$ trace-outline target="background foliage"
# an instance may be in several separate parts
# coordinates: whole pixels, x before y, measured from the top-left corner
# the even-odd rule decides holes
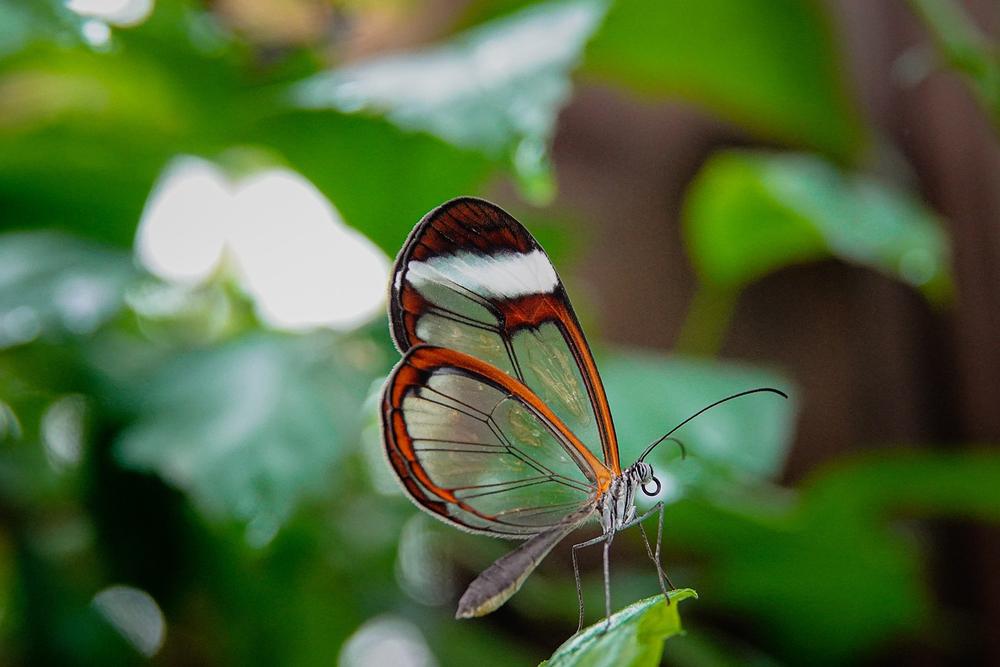
[[[534,664],[550,655],[575,627],[576,605],[568,554],[558,549],[503,610],[485,621],[455,622],[450,616],[463,584],[510,545],[458,533],[418,513],[397,489],[381,456],[374,396],[395,359],[384,315],[289,325],[259,271],[278,250],[250,255],[246,239],[292,236],[296,199],[265,207],[250,232],[238,206],[260,173],[279,174],[332,229],[353,228],[391,258],[421,215],[453,195],[485,194],[522,217],[550,251],[588,323],[621,436],[623,460],[631,461],[651,438],[718,397],[755,385],[782,386],[793,400],[750,399],[728,405],[684,427],[687,461],[665,446],[653,456],[667,504],[665,560],[675,582],[700,591],[683,605],[685,635],[676,614],[644,601],[620,616],[623,631],[603,644],[586,635],[554,654],[549,664],[605,664],[627,653],[639,664],[665,663],[675,665],[844,663],[917,653],[943,660],[986,658],[973,608],[944,609],[934,577],[934,527],[946,520],[995,524],[1000,518],[1000,455],[986,442],[942,449],[917,441],[841,457],[797,480],[786,475],[789,452],[813,446],[795,436],[800,408],[811,400],[794,373],[758,359],[719,358],[742,293],[761,281],[791,280],[788,267],[834,259],[873,270],[913,291],[930,317],[944,319],[964,286],[956,278],[949,225],[907,181],[912,168],[866,118],[843,65],[845,45],[826,5],[808,0],[707,0],[699,3],[580,0],[407,3],[152,0],[106,3],[0,0],[0,660],[7,664],[330,664],[352,665]],[[676,101],[739,131],[740,140],[710,150],[683,189],[678,228],[696,285],[673,352],[622,348],[598,335],[605,314],[586,298],[588,238],[578,214],[558,198],[560,111],[593,88],[654,104]],[[910,9],[992,123],[998,116],[997,49],[956,3],[914,0]],[[180,209],[173,238],[187,258],[207,257],[199,274],[178,277],[143,255],[143,230],[161,201]],[[646,597],[658,588],[635,533],[617,539],[612,584],[617,606]],[[325,270],[350,258],[330,255],[310,278],[315,298],[339,304],[364,291],[361,274],[324,284]],[[602,608],[598,559],[587,557],[585,577],[588,610]],[[177,184],[192,155],[203,180]],[[298,276],[294,255],[268,274]]]

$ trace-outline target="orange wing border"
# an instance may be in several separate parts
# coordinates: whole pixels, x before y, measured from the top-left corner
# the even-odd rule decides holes
[[[455,350],[429,345],[418,345],[411,348],[389,375],[382,394],[381,417],[385,452],[405,491],[418,506],[461,528],[472,532],[525,538],[531,536],[522,532],[506,532],[467,525],[449,513],[447,506],[451,504],[487,522],[504,523],[494,517],[482,513],[455,496],[454,492],[435,483],[419,461],[402,410],[402,402],[412,388],[423,386],[434,371],[444,368],[453,368],[471,375],[520,401],[545,422],[562,442],[569,444],[590,469],[580,468],[597,488],[595,502],[610,486],[612,473],[566,426],[550,408],[527,386],[490,364]]]

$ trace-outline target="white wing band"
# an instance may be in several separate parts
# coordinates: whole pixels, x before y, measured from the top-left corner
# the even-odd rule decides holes
[[[495,255],[489,255],[463,251],[450,255],[435,256],[425,261],[410,261],[407,266],[407,280],[419,291],[428,284],[457,284],[486,298],[509,299],[535,294],[550,294],[558,284],[558,279],[551,263],[541,250],[536,249],[529,253],[508,252]]]

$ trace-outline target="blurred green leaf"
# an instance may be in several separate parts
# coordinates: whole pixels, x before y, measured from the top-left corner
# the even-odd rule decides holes
[[[454,622],[451,617],[439,619],[434,625],[434,630],[427,636],[437,657],[443,665],[475,665],[479,667],[507,667],[511,665],[532,665],[539,654],[526,646],[522,636],[521,641],[513,641],[502,633],[496,632],[494,627],[484,624]],[[420,614],[429,620],[425,614]]]
[[[75,515],[74,503],[84,477],[80,462],[90,444],[87,438],[87,405],[80,395],[54,396],[51,386],[37,385],[32,387],[25,378],[16,377],[17,369],[12,370],[8,354],[0,357],[0,444],[0,503],[10,515],[31,515],[33,527],[41,534],[50,528],[52,551],[71,550],[79,535],[86,531],[85,522]],[[63,508],[59,516],[47,515],[45,508],[59,505]]]
[[[14,546],[14,572],[17,582],[13,603],[6,616],[19,625],[11,643],[2,647],[6,664],[105,664],[126,665],[139,664],[139,656],[127,643],[97,612],[90,604],[97,583],[93,565],[85,559],[75,559],[72,567],[64,567],[24,534]]]
[[[588,47],[584,71],[653,95],[676,95],[702,104],[723,116],[767,136],[818,149],[842,161],[856,155],[862,142],[862,131],[857,111],[844,92],[839,69],[841,65],[832,38],[829,21],[822,7],[812,0],[669,0],[653,3],[637,0],[618,0]]]
[[[130,246],[145,202],[160,170],[177,154],[217,155],[235,144],[244,143],[256,120],[285,107],[266,75],[249,68],[237,43],[224,35],[215,18],[191,0],[156,3],[152,17],[137,27],[112,31],[110,48],[96,51],[54,33],[0,63],[0,207],[4,212],[0,224],[7,228],[56,227],[108,243]]]
[[[41,39],[58,39],[66,44],[80,41],[79,28],[83,19],[65,7],[66,3],[59,0],[36,0],[32,2],[25,2],[17,0],[0,0],[0,59],[25,48],[35,41]]]
[[[1000,53],[997,49],[995,40],[984,34],[956,0],[908,0],[914,11],[923,21],[948,65],[966,77],[997,130],[1000,131]]]
[[[606,0],[558,0],[535,5],[475,28],[445,44],[422,52],[383,57],[315,76],[294,88],[294,97],[304,108],[330,108],[350,113],[364,111],[383,114],[402,129],[426,131],[459,147],[479,150],[494,159],[504,158],[512,165],[527,197],[543,203],[554,193],[547,153],[557,114],[570,95],[569,72],[577,62],[587,39],[600,23],[606,9]]]
[[[317,496],[329,490],[339,462],[359,432],[363,416],[361,406],[374,375],[364,358],[371,356],[366,346],[325,335],[297,337],[258,334],[177,357],[150,379],[142,401],[138,420],[123,432],[115,448],[121,463],[130,469],[154,471],[171,484],[187,492],[208,516],[233,518],[247,522],[247,539],[256,545],[268,542],[302,497]]]
[[[174,153],[195,145],[209,150],[214,129],[207,126],[199,107],[204,97],[169,75],[170,64],[132,54],[90,52],[84,48],[68,49],[47,45],[6,61],[0,71],[0,199],[5,213],[0,224],[11,228],[56,227],[98,240],[124,246],[130,245],[146,198],[159,171]]]
[[[892,516],[936,517],[957,515],[985,521],[1000,521],[1000,455],[997,451],[983,448],[951,453],[910,450],[896,450],[885,454],[874,453],[842,460],[821,470],[808,479],[802,491],[804,511],[829,517],[842,516],[851,520],[879,523]]]
[[[161,133],[176,133],[184,123],[184,95],[172,87],[170,77],[160,70],[157,63],[140,58],[127,58],[92,52],[83,49],[65,50],[48,47],[5,63],[0,81],[0,129],[2,136],[65,122],[79,124],[97,123],[112,125],[119,133],[136,129]]]
[[[951,294],[950,247],[939,220],[918,201],[865,177],[843,174],[825,161],[808,155],[728,152],[713,156],[692,184],[684,211],[685,238],[694,266],[705,283],[725,289],[736,289],[783,266],[832,256],[880,271],[920,289],[931,301],[939,301]]]
[[[686,624],[685,633],[671,642],[669,660],[670,667],[782,667],[782,664],[749,642],[738,638],[727,632],[712,631],[692,624]]]
[[[459,14],[455,26],[456,30],[463,30],[506,16],[513,14],[533,4],[538,4],[538,0],[470,0]]]
[[[198,594],[207,597],[214,609],[213,617],[227,630],[209,637],[227,652],[226,659],[216,656],[207,663],[307,665],[334,660],[347,637],[371,612],[365,595],[378,596],[378,585],[385,581],[391,582],[391,560],[387,566],[383,554],[361,553],[353,541],[338,539],[338,533],[329,530],[346,520],[340,517],[304,513],[290,521],[265,549],[252,549],[240,540],[237,531],[221,530],[210,531],[198,548]],[[205,616],[195,614],[186,619],[190,627],[177,630],[198,633]],[[207,642],[203,639],[196,643],[200,649]],[[277,613],[260,613],[264,607]]]
[[[0,349],[33,340],[40,336],[88,335],[117,313],[122,304],[125,287],[136,274],[129,254],[97,245],[55,232],[25,232],[0,235]]]
[[[669,507],[667,522],[672,541],[710,560],[698,585],[706,604],[755,618],[760,632],[780,647],[785,658],[805,663],[846,664],[887,638],[918,632],[934,617],[916,535],[900,529],[899,519],[925,517],[968,517],[1000,522],[1000,455],[986,450],[959,454],[908,451],[874,454],[840,462],[815,475],[804,487],[799,498],[761,495],[730,503],[696,499],[685,499]]]
[[[327,195],[349,224],[362,232],[391,256],[395,256],[412,227],[432,208],[453,197],[477,192],[493,169],[486,158],[477,153],[461,150],[429,135],[404,132],[382,119],[346,115],[333,111],[299,111],[276,115],[261,122],[247,138],[278,149],[295,168]]]
[[[0,226],[7,229],[56,228],[81,236],[122,247],[129,247],[146,198],[160,169],[166,161],[166,151],[128,134],[100,131],[85,132],[77,129],[62,127],[4,141],[0,136],[0,204],[4,211]]]
[[[606,631],[604,621],[583,630],[557,649],[550,659],[541,663],[539,667],[602,667],[652,667],[660,663],[665,640],[682,632],[678,604],[682,600],[699,597],[691,588],[669,591],[670,603],[665,605],[662,595],[657,595],[635,603],[611,616],[610,625]]]
[[[280,92],[285,89],[259,70],[247,66],[231,38],[203,34],[211,18],[184,3],[159,3],[152,17],[143,25],[114,33],[116,48],[104,53],[48,46],[22,53],[0,65],[0,206],[4,211],[0,224],[7,228],[56,227],[122,246],[130,246],[147,197],[160,171],[179,153],[215,157],[233,154],[233,147],[263,148],[273,162],[284,160],[319,186],[351,223],[393,253],[414,223],[427,211],[450,197],[476,192],[496,167],[479,151],[463,150],[429,135],[404,131],[384,120],[324,111],[290,110]]]
[[[0,4],[0,58],[24,47],[29,40],[32,32],[32,17],[23,5],[7,0],[3,0]]]
[[[700,486],[728,485],[735,479],[748,481],[772,477],[780,471],[792,441],[796,409],[795,392],[789,380],[776,373],[752,367],[635,351],[619,351],[601,356],[600,368],[613,413],[620,444],[623,466],[634,461],[648,444],[700,409],[721,398],[746,389],[768,386],[785,390],[793,399],[786,401],[775,395],[763,394],[740,398],[720,406],[684,426],[675,434],[687,447],[690,457],[683,463],[677,463],[678,451],[673,442],[662,443],[649,458],[662,480],[675,476]]]

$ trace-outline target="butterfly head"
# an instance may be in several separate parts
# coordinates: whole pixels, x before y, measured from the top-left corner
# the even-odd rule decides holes
[[[660,482],[654,475],[653,467],[649,464],[642,461],[638,461],[629,469],[628,473],[642,489],[647,496],[654,496],[658,494],[661,488]],[[652,484],[656,485],[651,489],[646,487]]]

